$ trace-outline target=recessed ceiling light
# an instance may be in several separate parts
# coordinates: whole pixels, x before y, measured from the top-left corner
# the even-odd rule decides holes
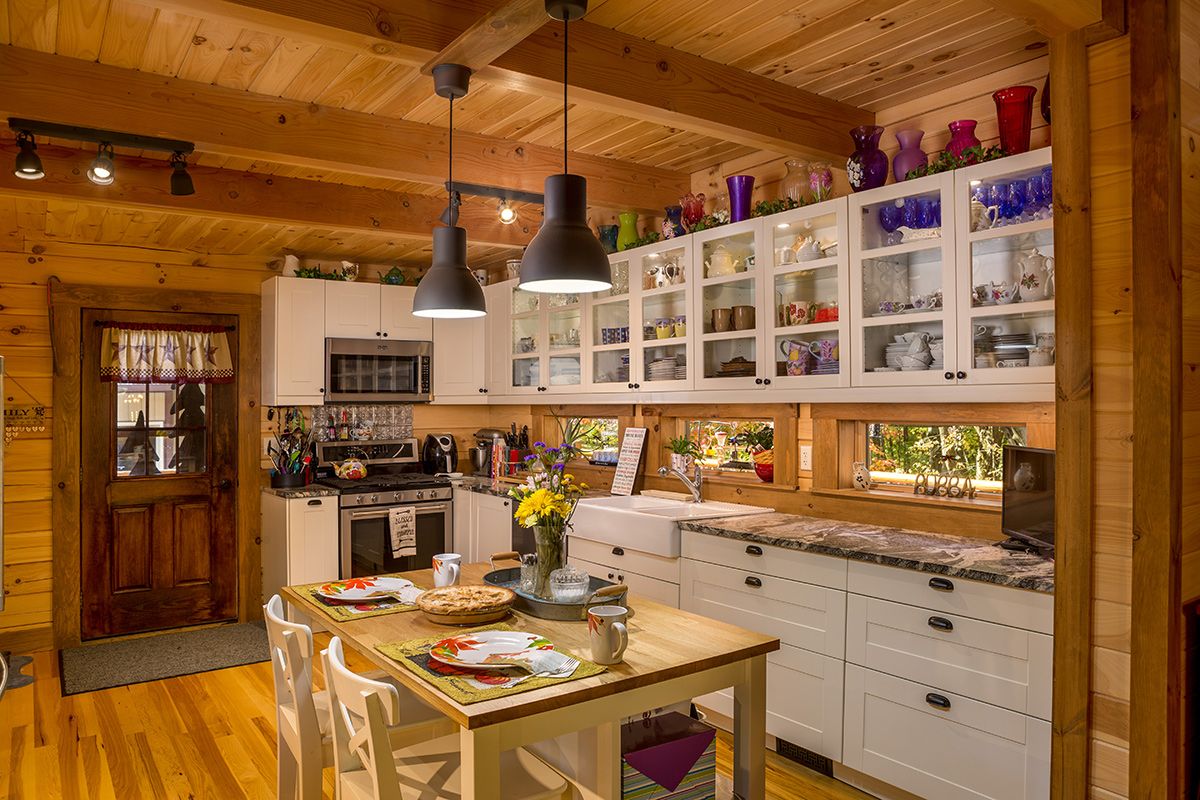
[[[790,227],[790,223],[789,223],[783,222],[785,223],[779,223],[776,228],[782,229],[786,229]]]

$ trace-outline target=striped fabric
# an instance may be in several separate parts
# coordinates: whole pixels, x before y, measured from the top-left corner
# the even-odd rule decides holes
[[[673,793],[669,791],[624,761],[622,763],[622,800],[715,800],[715,790],[716,741],[714,739],[690,770]]]

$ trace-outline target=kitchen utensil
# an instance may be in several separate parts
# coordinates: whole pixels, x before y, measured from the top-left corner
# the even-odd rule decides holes
[[[443,587],[457,585],[460,576],[462,555],[453,553],[444,553],[433,556],[432,563],[435,587]]]
[[[317,594],[331,600],[346,602],[357,602],[395,598],[404,590],[415,585],[411,581],[397,577],[380,576],[378,577],[356,578],[326,583],[317,588]]]
[[[589,641],[591,648],[592,660],[598,664],[611,665],[620,663],[628,644],[628,631],[627,627],[628,613],[623,606],[601,606],[588,610]]]

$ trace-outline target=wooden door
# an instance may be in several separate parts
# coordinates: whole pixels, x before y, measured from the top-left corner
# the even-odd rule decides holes
[[[87,639],[235,619],[237,615],[236,483],[236,383],[188,385],[100,382],[102,329],[96,323],[107,320],[142,323],[221,325],[233,326],[237,317],[210,315],[181,315],[87,310],[83,311],[81,524],[82,638]],[[227,333],[233,363],[237,363],[237,332]]]

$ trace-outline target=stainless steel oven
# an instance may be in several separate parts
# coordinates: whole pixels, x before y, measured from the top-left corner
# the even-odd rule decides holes
[[[377,403],[400,402],[430,402],[432,393],[431,363],[432,359],[432,343],[427,341],[395,341],[328,338],[325,347],[325,400],[330,403],[351,402],[373,402]]]
[[[360,577],[429,568],[434,555],[452,550],[453,517],[451,496],[453,490],[447,487],[425,489],[410,489],[372,493],[343,494],[340,499],[341,578]],[[389,511],[396,506],[413,506],[416,513],[416,556],[397,558],[392,556],[388,520]]]

